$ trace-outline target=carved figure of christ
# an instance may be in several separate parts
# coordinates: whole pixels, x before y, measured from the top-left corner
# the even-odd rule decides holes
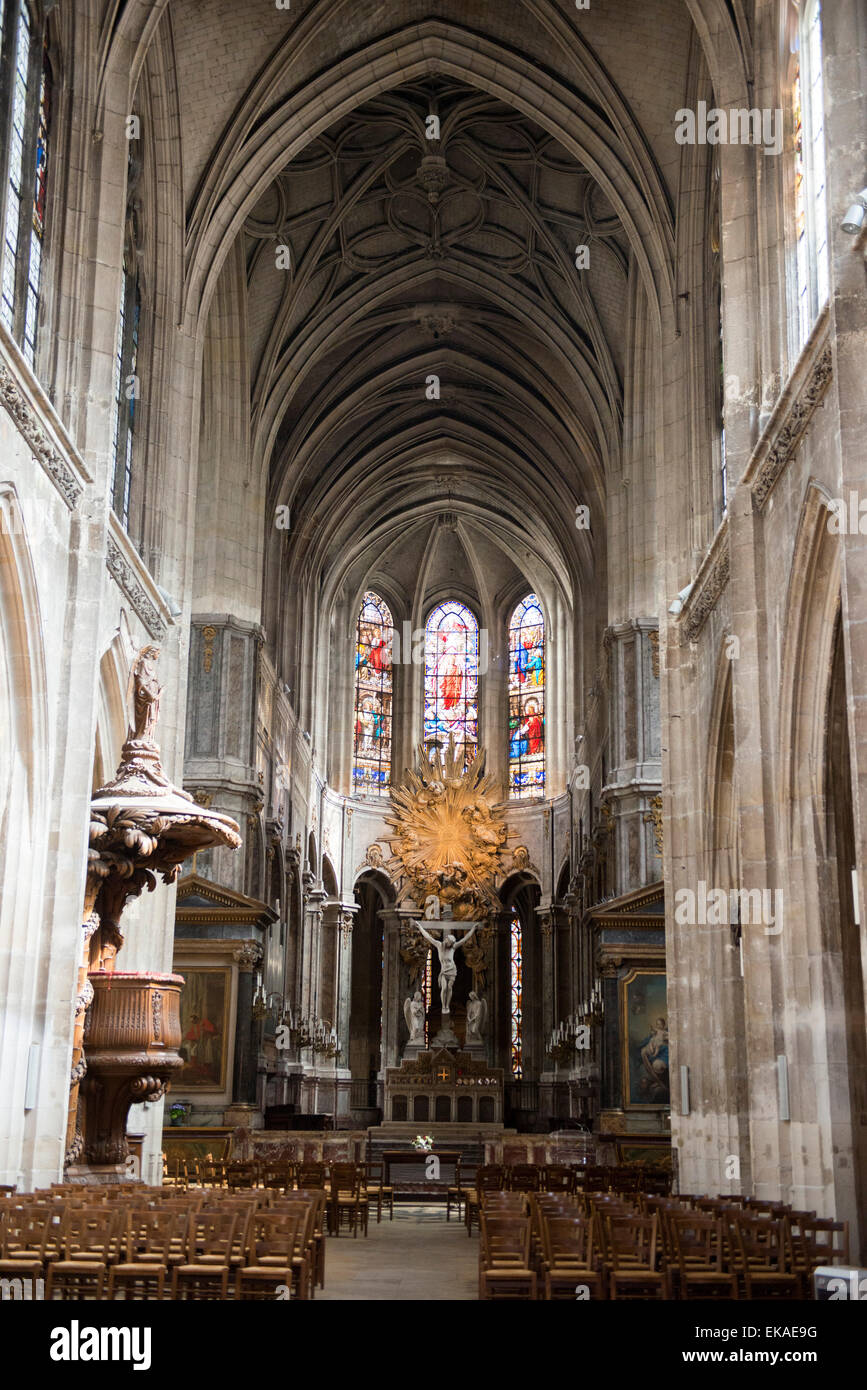
[[[423,938],[437,950],[440,964],[439,984],[443,1016],[449,1014],[454,982],[457,972],[455,957],[456,950],[467,942],[476,930],[476,922],[458,940],[451,932],[445,933],[445,927],[443,938],[438,941],[417,920],[415,924]]]

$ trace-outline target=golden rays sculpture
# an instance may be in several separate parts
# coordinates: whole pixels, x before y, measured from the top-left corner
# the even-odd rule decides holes
[[[390,842],[393,856],[387,867],[392,876],[402,880],[401,898],[412,897],[421,907],[432,894],[452,907],[455,919],[475,920],[500,907],[494,884],[496,876],[504,872],[502,858],[509,832],[494,807],[494,779],[485,774],[485,753],[482,749],[464,770],[464,749],[450,741],[445,750],[437,748],[431,757],[423,743],[417,746],[417,770],[407,770],[405,784],[392,792],[392,814],[384,818],[396,836]]]

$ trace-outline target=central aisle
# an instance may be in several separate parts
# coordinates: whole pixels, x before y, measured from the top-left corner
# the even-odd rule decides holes
[[[316,1291],[316,1299],[365,1301],[478,1300],[478,1238],[468,1238],[463,1220],[454,1217],[447,1224],[444,1206],[406,1206],[396,1206],[393,1221],[384,1212],[381,1224],[371,1219],[368,1238],[342,1233],[339,1238],[328,1237],[326,1250],[325,1289]]]

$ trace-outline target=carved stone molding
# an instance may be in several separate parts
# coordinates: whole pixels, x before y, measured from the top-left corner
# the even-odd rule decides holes
[[[245,942],[232,952],[233,958],[236,962],[241,973],[250,973],[263,957],[263,950],[261,945],[251,940]]]
[[[650,799],[648,812],[644,815],[644,821],[653,824],[657,855],[661,857],[663,852],[663,803],[661,793]]]
[[[215,627],[209,625],[202,628],[203,650],[203,669],[206,674],[210,672],[212,668],[214,651],[214,641],[218,632]]]
[[[651,651],[651,660],[653,676],[658,679],[660,674],[659,633],[657,629],[652,629],[648,635]]]
[[[0,363],[0,401],[11,417],[36,458],[57,489],[71,511],[77,506],[83,490],[63,456],[54,448],[37,415],[27,401],[13,374],[5,364]]]
[[[696,641],[729,581],[730,573],[730,557],[728,527],[726,523],[721,528],[696,580],[683,612],[684,636],[687,642]]]
[[[109,572],[128,599],[136,613],[151,636],[156,639],[161,640],[165,638],[166,628],[155,606],[152,602],[113,538],[109,536],[107,540],[106,565]]]
[[[831,345],[826,343],[819,355],[804,385],[784,409],[772,433],[757,449],[754,463],[755,479],[752,484],[752,497],[755,508],[761,512],[774,486],[800,442],[833,377],[833,363]]]

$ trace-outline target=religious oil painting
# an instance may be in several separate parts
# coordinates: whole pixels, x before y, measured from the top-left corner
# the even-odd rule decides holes
[[[186,1089],[225,1090],[231,971],[227,969],[203,969],[180,967],[186,983],[181,995],[181,1043],[180,1052],[184,1059],[184,1066],[173,1085],[173,1091],[179,1095]]]
[[[636,1109],[654,1109],[667,1107],[670,1103],[669,1046],[665,971],[633,968],[620,983],[621,1001],[621,1026],[624,1055],[624,1107]]]

